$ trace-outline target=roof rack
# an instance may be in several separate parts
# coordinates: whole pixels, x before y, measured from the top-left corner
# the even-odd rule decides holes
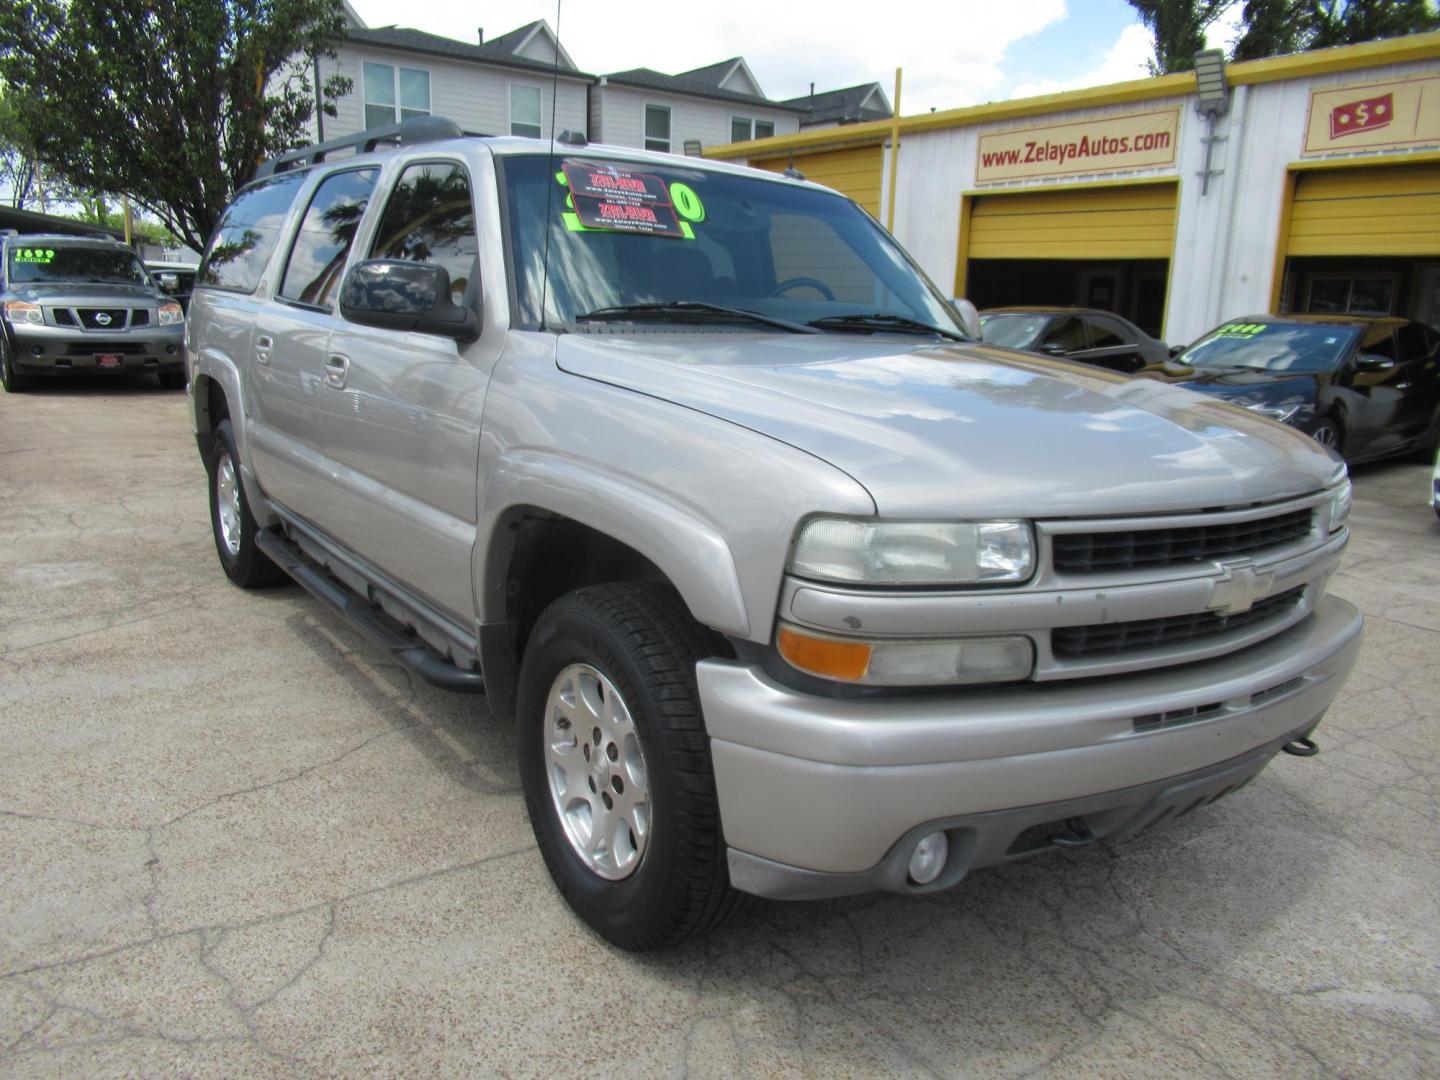
[[[260,179],[291,170],[321,163],[329,154],[343,150],[352,150],[357,154],[373,152],[380,144],[392,143],[402,146],[414,145],[479,134],[465,131],[452,120],[435,116],[421,116],[406,119],[398,123],[370,129],[283,153],[263,163],[256,171],[254,179]]]

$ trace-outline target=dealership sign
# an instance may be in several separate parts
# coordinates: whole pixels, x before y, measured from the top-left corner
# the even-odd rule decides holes
[[[1440,145],[1440,75],[1401,81],[1311,90],[1303,153],[1308,156],[1388,148],[1404,148],[1427,144]]]
[[[1175,163],[1178,138],[1179,108],[983,134],[979,138],[976,183],[987,183],[1028,178],[1118,172],[1170,166]]]

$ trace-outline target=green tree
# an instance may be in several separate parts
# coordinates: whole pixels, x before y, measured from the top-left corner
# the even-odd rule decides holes
[[[232,195],[267,157],[306,143],[317,92],[309,77],[315,58],[331,55],[344,26],[340,0],[8,0],[0,4],[0,80],[24,105],[18,112],[19,131],[51,173],[80,192],[124,192],[193,248],[202,248]],[[320,89],[326,114],[334,115],[334,99],[350,91],[350,80],[333,76]]]
[[[1394,37],[1440,28],[1440,18],[1430,0],[1245,0],[1241,34],[1234,46],[1234,58],[1238,60],[1259,59],[1267,56]]]
[[[1127,0],[1154,37],[1154,51],[1149,67],[1152,75],[1192,70],[1194,54],[1206,47],[1205,30],[1233,4],[1236,0]]]
[[[22,101],[12,93],[0,93],[0,200],[17,209],[24,209],[27,203],[36,198],[41,181],[40,168],[35,151],[21,125],[19,114]]]

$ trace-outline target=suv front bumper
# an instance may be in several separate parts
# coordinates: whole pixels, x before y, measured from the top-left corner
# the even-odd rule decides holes
[[[1218,659],[1140,674],[1010,686],[937,696],[849,699],[819,697],[783,687],[751,664],[711,659],[697,665],[700,694],[709,735],[732,883],[744,891],[775,898],[819,898],[883,889],[920,892],[953,885],[972,869],[1044,850],[1051,844],[1021,834],[1053,823],[1054,834],[1074,833],[1066,822],[1079,818],[1095,838],[1132,832],[1231,790],[1260,771],[1288,740],[1311,732],[1333,700],[1358,655],[1363,619],[1346,601],[1326,596],[1303,622],[1264,642]],[[950,859],[936,882],[923,887],[907,883],[907,865],[916,840],[937,828],[948,832]]]
[[[17,369],[28,375],[64,374],[75,371],[171,371],[183,368],[183,325],[140,327],[111,333],[48,325],[16,324],[11,326],[12,361]],[[96,359],[101,355],[119,355],[120,365],[101,368]]]

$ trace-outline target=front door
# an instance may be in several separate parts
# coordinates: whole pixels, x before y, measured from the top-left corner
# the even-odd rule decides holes
[[[338,319],[328,345],[325,423],[326,451],[335,468],[336,522],[332,530],[371,565],[436,607],[467,623],[474,615],[470,560],[476,532],[479,428],[489,373],[481,358],[493,352],[494,341],[482,340],[460,349],[451,338],[363,326]],[[470,178],[464,165],[453,160],[409,164],[397,178],[369,247],[368,258],[435,262],[448,270],[456,303],[478,304],[478,244]]]

